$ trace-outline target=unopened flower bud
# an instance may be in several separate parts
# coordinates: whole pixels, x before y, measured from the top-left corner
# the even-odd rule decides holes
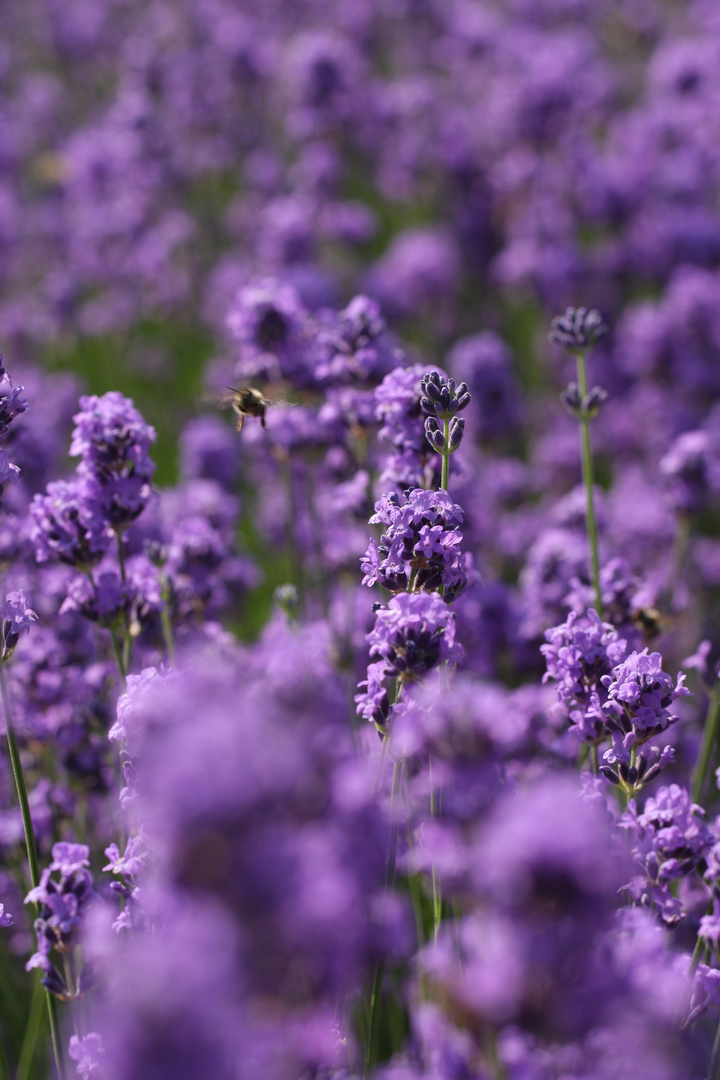
[[[436,451],[441,453],[444,448],[444,433],[440,428],[437,419],[433,416],[428,416],[425,421],[425,434],[427,439],[430,444]]]
[[[583,399],[581,406],[582,414],[589,419],[596,417],[601,407],[609,396],[607,391],[601,387],[597,386],[592,388],[589,392]]]
[[[446,380],[435,371],[423,377],[421,381],[421,396],[420,405],[423,412],[427,415],[437,417],[444,420],[450,419],[469,404],[470,395],[467,383],[461,383],[458,387],[452,378]]]
[[[555,317],[552,321],[549,340],[557,343],[571,351],[585,350],[591,348],[603,335],[607,329],[598,310],[583,307],[577,308],[568,307],[563,315]]]
[[[450,421],[449,432],[449,448],[452,453],[459,448],[464,432],[465,422],[464,418],[455,417]]]
[[[560,396],[560,400],[569,412],[579,418],[581,406],[581,399],[578,385],[574,382],[570,382]]]

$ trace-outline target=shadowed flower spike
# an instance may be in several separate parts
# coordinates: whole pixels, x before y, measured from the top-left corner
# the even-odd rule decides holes
[[[455,628],[454,617],[443,600],[437,594],[419,593],[401,593],[391,599],[387,607],[377,611],[375,628],[367,635],[371,656],[379,656],[384,660],[386,675],[409,679],[420,677],[443,660],[456,662],[462,659],[462,649],[454,640]]]
[[[570,351],[586,350],[592,347],[605,333],[607,329],[598,310],[583,307],[577,308],[568,307],[563,315],[555,317],[552,321],[549,340],[559,344]]]
[[[24,594],[21,590],[7,594],[5,603],[0,604],[0,618],[2,622],[0,629],[0,662],[5,662],[12,654],[22,631],[29,633],[31,624],[37,620],[37,614],[28,607]]]
[[[15,417],[27,409],[27,401],[23,396],[24,386],[14,387],[10,377],[2,363],[2,354],[0,354],[0,438],[7,434],[10,424]]]
[[[91,476],[78,476],[68,481],[59,480],[48,483],[45,494],[36,494],[30,505],[31,528],[30,539],[34,547],[36,560],[40,563],[56,560],[76,568],[87,568],[96,565],[108,548],[113,536],[101,511],[101,499],[99,485]]]
[[[82,457],[77,471],[80,477],[91,477],[97,484],[100,510],[109,524],[115,529],[126,528],[142,511],[152,495],[151,481],[155,466],[150,457],[150,447],[156,438],[155,430],[146,423],[132,401],[114,390],[102,396],[83,396],[80,400],[81,411],[73,418],[75,423],[69,455]]]

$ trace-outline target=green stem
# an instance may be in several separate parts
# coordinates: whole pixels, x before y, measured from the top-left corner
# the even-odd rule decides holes
[[[14,780],[21,810],[32,887],[37,889],[40,879],[37,851],[27,792],[13,719],[10,697],[4,662],[0,662],[0,695]],[[46,990],[46,995],[51,1036],[58,1075],[60,1080],[64,1077],[59,1041],[54,997]]]
[[[377,1041],[385,968],[385,962],[382,958],[377,964],[371,990],[369,1023],[364,1065],[363,1078],[366,1079],[375,1063],[377,1055]],[[396,822],[392,820],[395,802],[401,786],[402,770],[402,762],[394,762],[390,807],[391,823],[390,841],[386,871],[384,897],[394,887],[398,838],[399,829]]]
[[[582,475],[586,493],[586,525],[590,549],[593,579],[596,596],[596,606],[599,617],[603,619],[603,609],[600,579],[597,529],[594,505],[594,473],[590,435],[590,419],[586,416],[581,416],[580,421]],[[588,392],[587,375],[584,352],[576,352],[578,388],[581,401],[585,398]]]
[[[160,611],[163,637],[170,665],[174,667],[176,663],[175,656],[174,639],[172,625],[168,609],[167,597],[163,596],[163,604]]]
[[[131,660],[132,636],[130,632],[130,620],[127,611],[123,611],[123,617],[124,633],[122,645],[122,655],[124,678],[130,672]],[[122,533],[118,531],[116,533],[120,574],[123,585],[127,585],[127,580]]]
[[[120,677],[123,690],[126,690],[127,686],[126,671],[123,651],[120,646],[116,631],[111,628],[110,632],[113,652]]]
[[[45,1012],[43,1008],[44,994],[40,971],[35,972],[29,1017],[20,1053],[16,1076],[16,1080],[29,1080],[30,1077],[36,1049],[40,1042]]]
[[[433,860],[431,867],[433,910],[433,941],[437,942],[442,916],[442,892],[440,880]],[[432,780],[432,763],[430,759],[428,765],[430,789],[430,814],[432,819],[436,819],[438,815],[438,796]]]
[[[441,488],[449,492],[449,460],[450,456],[449,441],[450,420],[445,418],[443,422],[444,440],[444,444],[442,454]]]
[[[717,680],[712,690],[708,703],[700,751],[693,775],[691,787],[691,797],[693,802],[699,802],[706,777],[706,774],[714,746],[717,740],[718,720],[720,713],[720,680]]]

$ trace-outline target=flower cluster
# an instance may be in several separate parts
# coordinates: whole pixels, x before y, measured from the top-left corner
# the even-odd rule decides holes
[[[672,888],[673,883],[699,870],[701,874],[705,870],[707,856],[716,841],[715,832],[702,821],[703,808],[691,802],[689,792],[675,783],[669,787],[660,788],[656,794],[648,799],[642,812],[638,812],[633,800],[621,821],[621,825],[631,833],[633,857],[644,873],[634,877],[626,887],[635,901],[646,905],[655,904],[665,922],[671,925],[683,917],[685,913],[680,899]]]
[[[369,586],[378,583],[393,593],[414,589],[432,591],[442,587],[447,601],[451,602],[468,583],[467,560],[460,551],[462,537],[459,528],[463,521],[463,511],[444,490],[429,491],[416,488],[405,491],[403,501],[395,491],[382,496],[369,523],[382,525],[385,530],[378,542],[371,540],[361,564],[364,573],[363,584]]]
[[[92,983],[92,972],[90,967],[81,968],[75,980],[69,982],[67,973],[73,968],[58,969],[50,958],[53,951],[65,958],[79,943],[80,931],[86,919],[88,907],[95,897],[92,877],[88,869],[90,852],[86,845],[62,842],[53,846],[51,863],[42,873],[39,884],[27,894],[24,902],[38,904],[38,917],[35,921],[38,948],[28,962],[27,970],[38,967],[44,971],[43,983],[50,992],[65,1000],[82,996]],[[59,874],[58,881],[51,876],[55,871]]]

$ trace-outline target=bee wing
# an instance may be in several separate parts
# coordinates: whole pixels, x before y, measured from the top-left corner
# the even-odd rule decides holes
[[[211,392],[203,394],[201,398],[203,403],[221,409],[231,408],[237,395],[237,394],[229,389],[219,392]]]
[[[295,407],[297,403],[286,401],[287,400],[269,398],[265,397],[264,400],[264,405],[276,408],[290,408]]]

